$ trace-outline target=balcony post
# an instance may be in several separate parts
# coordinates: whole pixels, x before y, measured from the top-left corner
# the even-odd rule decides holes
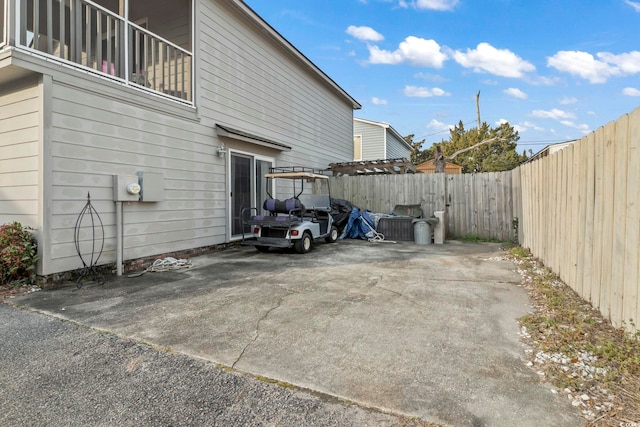
[[[8,45],[13,46],[20,44],[20,22],[21,0],[7,0],[7,7],[5,19],[5,23],[6,27],[4,36],[8,38],[6,41]],[[0,6],[3,6],[0,2]],[[26,16],[25,18],[24,17],[26,23]]]
[[[124,52],[122,52],[122,56],[124,60],[124,76],[126,81],[129,82],[130,78],[130,62],[132,59],[130,52],[130,47],[129,38],[130,34],[129,17],[129,0],[120,0],[120,7],[122,8],[124,3],[124,14],[122,15],[124,19],[124,26],[123,30],[124,34]]]

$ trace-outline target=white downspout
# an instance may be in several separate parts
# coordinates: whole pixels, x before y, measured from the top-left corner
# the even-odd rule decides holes
[[[117,239],[116,246],[116,272],[117,276],[122,276],[123,272],[123,206],[121,201],[116,201],[116,235]]]

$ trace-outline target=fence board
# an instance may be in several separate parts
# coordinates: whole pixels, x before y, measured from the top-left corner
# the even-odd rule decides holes
[[[549,244],[550,260],[549,267],[556,271],[558,268],[558,261],[557,257],[558,251],[558,238],[559,228],[558,223],[557,208],[560,202],[558,189],[559,183],[558,165],[559,157],[559,153],[555,153],[550,156],[549,172],[547,175],[547,182],[549,187],[548,206],[546,215],[547,219],[548,239]]]
[[[522,167],[516,168],[511,175],[511,191],[510,196],[512,201],[513,213],[513,220],[517,221],[511,225],[517,227],[514,233],[518,240],[518,244],[522,244],[521,238],[521,234],[522,234],[520,230],[522,218],[522,187],[521,183],[522,173]]]
[[[594,226],[593,231],[591,265],[592,269],[591,282],[591,292],[589,296],[589,300],[594,306],[598,307],[600,303],[603,250],[604,241],[603,236],[604,223],[603,223],[605,199],[604,186],[604,176],[608,173],[604,168],[604,150],[605,144],[604,127],[600,127],[596,132],[596,142],[594,148],[594,209],[593,222]]]
[[[570,260],[569,267],[570,267],[568,284],[574,289],[577,275],[577,265],[578,259],[577,255],[578,251],[579,199],[579,179],[577,171],[579,170],[579,152],[577,148],[580,143],[576,143],[569,147],[571,150],[571,169],[572,173],[569,174],[570,178],[570,188],[571,206],[568,214],[573,220],[571,223],[570,246]]]
[[[610,318],[611,314],[610,302],[611,298],[611,285],[613,282],[613,265],[612,260],[613,256],[614,226],[614,200],[615,152],[616,126],[616,122],[609,122],[604,129],[603,166],[603,226],[601,240],[602,238],[602,257],[600,281],[600,301],[598,306],[605,317]]]
[[[595,175],[595,133],[591,132],[587,137],[584,145],[586,150],[585,156],[586,164],[582,166],[584,169],[586,165],[585,194],[585,220],[583,252],[581,256],[583,260],[582,277],[582,290],[581,295],[590,301],[592,279],[593,275],[592,271],[593,263],[592,259],[594,242],[594,219]]]
[[[626,235],[625,248],[623,298],[623,310],[621,316],[622,321],[628,323],[639,323],[637,307],[639,284],[639,271],[638,248],[640,248],[640,208],[639,204],[640,162],[640,109],[637,109],[629,115],[629,122],[627,151],[628,167],[626,200],[627,204]]]
[[[618,120],[616,125],[614,183],[614,225],[613,266],[613,272],[611,286],[610,312],[611,320],[620,327],[623,314],[623,304],[624,278],[625,270],[624,266],[626,238],[626,213],[627,203],[626,199],[627,193],[627,143],[628,137],[629,119],[628,115],[624,115]]]
[[[565,251],[563,247],[566,238],[563,235],[565,231],[563,222],[565,217],[566,201],[566,180],[564,170],[564,150],[560,150],[556,155],[556,168],[555,172],[556,194],[556,199],[554,213],[554,220],[556,227],[556,232],[554,238],[556,245],[556,271],[560,272],[563,266]]]

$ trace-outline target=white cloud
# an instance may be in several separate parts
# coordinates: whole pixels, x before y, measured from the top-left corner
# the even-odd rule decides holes
[[[560,83],[561,79],[557,77],[549,77],[533,75],[534,76],[526,76],[525,79],[526,82],[532,85],[539,86],[554,86]]]
[[[459,51],[454,52],[453,57],[459,64],[466,68],[472,68],[477,72],[487,72],[494,75],[505,77],[518,78],[523,77],[526,72],[535,71],[535,66],[521,58],[512,52],[506,49],[497,49],[489,44],[484,42],[479,44],[476,49],[467,49],[466,53]]]
[[[431,89],[424,87],[412,86],[405,86],[403,91],[404,95],[411,97],[423,97],[446,96],[450,96],[451,94],[441,89],[436,87]]]
[[[628,96],[640,96],[640,89],[629,87],[627,87],[623,89],[622,94]]]
[[[454,9],[458,4],[460,0],[416,0],[413,5],[418,9],[425,9],[443,11],[449,11]]]
[[[575,115],[572,113],[557,109],[553,108],[555,109],[549,110],[534,110],[531,114],[532,116],[540,118],[545,118],[558,120],[567,119],[574,119]]]
[[[625,0],[625,3],[633,8],[636,12],[640,12],[640,3],[638,2],[634,2],[629,0]]]
[[[616,67],[616,72],[623,75],[632,75],[640,72],[640,51],[633,51],[616,55],[611,53],[605,52],[597,53],[597,57],[609,64],[611,64]]]
[[[442,83],[448,81],[448,79],[440,75],[421,72],[416,73],[412,76],[417,79],[422,79],[430,81],[436,83]]]
[[[370,27],[366,26],[354,26],[352,25],[347,28],[346,33],[360,40],[367,41],[380,41],[384,40],[384,36],[376,31]]]
[[[545,131],[545,128],[539,126],[534,123],[526,121],[525,122],[521,124],[523,128],[523,130],[528,129],[532,129],[538,131]]]
[[[504,93],[515,98],[522,99],[527,99],[528,95],[519,89],[517,88],[509,88],[505,90],[504,89]]]
[[[547,57],[547,66],[555,68],[562,72],[568,72],[569,74],[576,75],[590,81],[592,83],[604,83],[612,75],[613,71],[611,67],[604,62],[597,60],[589,53],[577,51],[560,51],[551,57]]]
[[[433,119],[427,124],[426,128],[437,132],[441,132],[448,131],[454,128],[454,125],[448,125],[435,119]]]
[[[506,123],[510,123],[509,121],[503,118],[501,118],[494,123],[496,127],[498,127]],[[511,125],[514,129],[516,131],[519,133],[520,133],[527,130],[521,126],[517,124],[513,125]]]
[[[422,66],[436,68],[442,68],[444,62],[449,58],[442,52],[439,44],[433,40],[429,40],[412,36],[408,36],[404,41],[400,43],[399,47],[393,52],[381,49],[376,46],[369,46],[370,57],[369,62],[375,64],[393,64],[408,63],[415,66]]]
[[[578,102],[577,98],[573,97],[563,97],[563,98],[559,100],[559,104],[562,105],[569,105],[574,104]]]
[[[570,127],[578,130],[584,134],[586,134],[590,132],[590,130],[589,125],[585,124],[577,124],[571,121],[567,120],[561,120],[560,123],[568,127]]]
[[[592,83],[604,83],[611,77],[616,76],[629,75],[640,73],[640,51],[634,51],[617,55],[607,52],[600,52],[596,54],[597,58],[588,52],[576,51],[559,51],[554,55],[547,58],[547,66],[555,68],[560,71],[575,75],[585,79]]]
[[[387,105],[388,103],[389,102],[385,99],[381,99],[376,97],[372,97],[371,102],[375,105]]]

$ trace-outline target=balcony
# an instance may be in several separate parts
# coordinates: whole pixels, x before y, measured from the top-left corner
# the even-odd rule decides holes
[[[142,90],[152,92],[188,104],[193,104],[192,0],[173,0],[169,1],[143,0],[4,0],[9,3],[9,13],[2,12],[2,28],[10,28],[9,22],[15,22],[15,46],[50,59],[68,64]]]

